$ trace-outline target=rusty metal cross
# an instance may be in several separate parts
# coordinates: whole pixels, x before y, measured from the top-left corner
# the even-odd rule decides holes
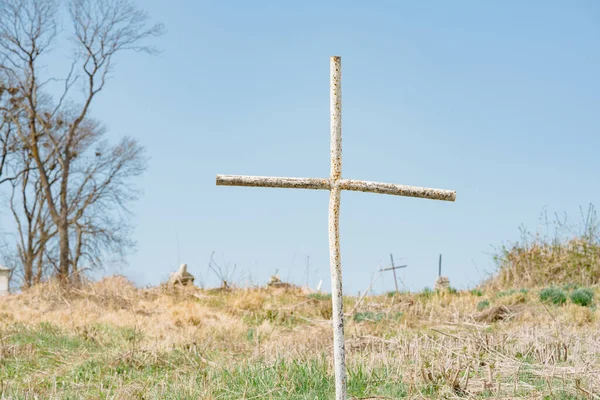
[[[394,280],[396,291],[396,295],[399,291],[398,288],[398,284],[396,274],[396,270],[399,269],[405,268],[408,266],[406,265],[395,266],[393,256],[394,255],[390,254],[391,263],[391,267],[378,270],[381,272],[389,271],[393,271]]]
[[[339,237],[339,225],[340,195],[342,190],[348,190],[450,201],[454,201],[456,196],[454,191],[348,179],[343,179],[341,175],[342,157],[342,102],[341,79],[341,57],[334,56],[330,58],[330,143],[331,165],[330,178],[308,178],[217,175],[215,184],[223,186],[241,186],[283,188],[316,189],[330,190],[329,211],[329,236],[332,294],[335,384],[336,392],[336,400],[346,400],[346,376],[342,295],[342,276]]]

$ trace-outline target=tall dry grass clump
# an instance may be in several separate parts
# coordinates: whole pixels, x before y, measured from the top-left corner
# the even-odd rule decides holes
[[[503,246],[495,257],[498,268],[496,275],[484,283],[484,287],[497,290],[514,287],[528,288],[564,284],[574,284],[588,286],[600,284],[600,228],[594,207],[590,205],[586,213],[582,213],[582,223],[575,227],[568,225],[565,217],[562,219],[555,215],[555,220],[550,225],[546,214],[542,215],[546,234],[539,232],[534,235],[523,229],[521,231],[522,236],[521,240],[507,246]],[[549,234],[551,227],[553,232]]]

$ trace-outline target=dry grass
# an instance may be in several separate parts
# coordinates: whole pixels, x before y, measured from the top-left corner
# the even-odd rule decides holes
[[[20,294],[0,298],[0,378],[5,398],[53,398],[168,398],[168,392],[175,398],[323,398],[332,397],[330,299],[307,295],[299,289],[272,289],[258,288],[219,291],[166,287],[138,289],[123,277],[115,276],[67,290],[49,283]],[[378,395],[387,398],[524,398],[594,398],[592,393],[600,393],[600,328],[596,309],[568,303],[562,306],[540,303],[537,290],[508,292],[435,292],[368,297],[357,306],[355,298],[345,298],[345,308],[348,312],[346,333],[351,393],[359,398]],[[486,298],[490,306],[478,312],[477,305]]]
[[[498,260],[500,264],[499,273],[492,279],[486,282],[485,286],[498,289],[513,287],[517,284],[526,287],[546,286],[568,282],[586,286],[600,284],[600,246],[595,239],[585,238],[574,238],[565,242],[551,242],[537,241],[533,243],[517,244],[508,249],[504,249]]]
[[[498,266],[498,273],[482,285],[487,288],[497,290],[518,287],[540,287],[567,283],[585,286],[596,285],[600,283],[600,224],[594,207],[591,204],[586,213],[581,210],[582,221],[579,227],[573,227],[567,224],[566,217],[562,220],[556,216],[552,225],[544,214],[541,225],[545,226],[546,233],[539,232],[532,234],[522,229],[521,234],[521,240],[501,248],[495,258]]]

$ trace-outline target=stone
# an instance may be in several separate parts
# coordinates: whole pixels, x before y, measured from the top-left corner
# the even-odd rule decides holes
[[[0,296],[8,295],[9,293],[9,281],[11,270],[8,268],[1,266],[0,267]]]
[[[268,284],[270,286],[280,284],[282,282],[279,276],[275,275],[274,275],[272,276],[271,276],[269,281]]]
[[[272,275],[267,285],[268,287],[277,288],[288,288],[295,287],[295,286],[289,283],[281,281],[280,277],[276,275]]]
[[[448,277],[445,277],[441,276],[436,279],[434,290],[440,290],[440,291],[444,290],[449,289],[450,285],[450,282]]]
[[[169,280],[169,284],[176,285],[178,284],[183,285],[192,285],[195,279],[193,275],[187,272],[187,264],[181,264],[181,265],[178,271],[172,274]]]

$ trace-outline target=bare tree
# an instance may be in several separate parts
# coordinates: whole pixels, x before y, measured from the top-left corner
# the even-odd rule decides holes
[[[146,160],[143,147],[134,140],[126,137],[114,146],[102,139],[105,133],[101,125],[87,118],[82,123],[73,140],[72,152],[76,154],[70,165],[67,223],[69,230],[69,259],[70,275],[75,279],[79,279],[80,267],[84,262],[88,268],[97,268],[110,257],[122,261],[126,252],[135,245],[130,239],[131,225],[128,219],[130,215],[127,205],[140,196],[131,181],[146,169]],[[24,170],[19,179],[13,181],[13,190],[10,203],[17,229],[19,263],[15,269],[22,274],[23,287],[27,287],[40,281],[48,269],[60,272],[60,240],[56,239],[57,230],[50,214],[37,168],[28,168],[33,161],[28,149],[23,149],[21,160],[13,161],[15,171]],[[52,197],[56,203],[61,193],[58,183],[62,176],[59,152],[48,152],[43,164],[49,174]],[[63,122],[45,139],[51,141],[62,136],[60,126],[69,126]],[[68,121],[69,115],[62,115],[60,119]],[[34,260],[36,265],[34,274]]]
[[[45,199],[39,178],[35,168],[31,168],[32,160],[27,150],[20,151],[20,159],[13,161],[13,175],[17,178],[10,181],[12,189],[9,203],[16,227],[17,244],[16,249],[16,261],[15,272],[19,273],[24,289],[40,282],[44,274],[45,267],[44,256],[47,243],[56,235],[56,230],[52,223],[48,210],[45,206]],[[56,174],[52,174],[50,180],[52,186],[57,180]],[[48,170],[53,171],[54,169],[50,164]]]
[[[73,273],[77,273],[79,267],[83,261],[91,268],[98,267],[109,256],[115,256],[122,261],[126,251],[134,246],[134,242],[129,239],[131,228],[128,218],[131,213],[127,205],[139,197],[140,192],[134,188],[131,179],[141,175],[146,169],[146,159],[143,147],[134,139],[125,137],[116,145],[111,146],[105,141],[100,140],[104,132],[98,125],[90,125],[87,130],[81,130],[81,137],[77,139],[80,144],[78,148],[79,155],[72,165],[70,189],[68,196],[68,221],[72,241],[70,260]]]
[[[17,101],[18,97],[14,96],[18,92],[17,88],[6,86],[0,78],[0,185],[18,178],[19,172],[15,175],[7,173],[9,166],[9,162],[11,158],[20,148],[15,131],[15,126],[10,115],[4,110],[9,110],[14,114],[19,114],[18,110],[19,106]]]
[[[10,149],[12,140],[13,132],[12,125],[9,119],[4,117],[4,115],[0,115],[0,184],[6,181],[5,174],[5,170],[6,166],[10,153]],[[0,83],[0,101],[2,101],[2,97],[4,88]]]
[[[66,281],[71,271],[72,259],[70,241],[84,215],[78,212],[74,217],[72,199],[81,199],[85,205],[87,201],[98,201],[98,196],[88,192],[82,193],[72,186],[72,176],[77,158],[82,155],[77,151],[87,142],[94,140],[94,134],[83,134],[94,131],[88,116],[92,102],[104,88],[113,65],[115,55],[126,50],[154,53],[155,49],[143,44],[144,39],[162,34],[162,25],[148,26],[148,16],[127,0],[69,0],[68,9],[73,26],[72,39],[74,50],[71,66],[65,77],[63,90],[56,100],[43,91],[45,86],[56,78],[41,79],[40,58],[48,53],[57,36],[57,26],[56,19],[60,9],[59,0],[1,0],[0,5],[0,80],[6,81],[11,89],[9,105],[1,110],[13,125],[20,141],[29,151],[37,169],[46,206],[57,231],[58,246],[57,275],[62,281]],[[53,157],[57,162],[59,173],[56,185],[52,185],[48,166],[44,161]],[[76,82],[83,86],[83,94],[77,103],[67,101]],[[82,238],[84,232],[95,232],[82,229]],[[122,152],[129,146],[125,144]]]

